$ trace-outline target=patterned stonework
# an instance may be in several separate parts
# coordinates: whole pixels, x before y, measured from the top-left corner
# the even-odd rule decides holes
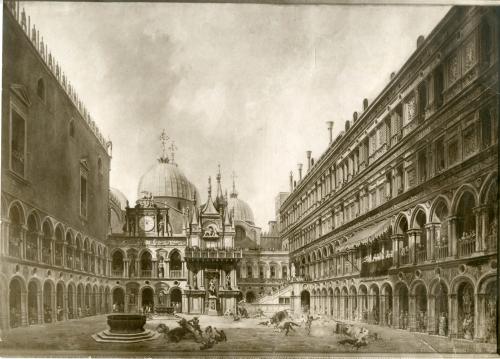
[[[455,82],[458,79],[459,75],[459,58],[457,54],[455,52],[450,58],[448,64],[448,83],[451,84]]]

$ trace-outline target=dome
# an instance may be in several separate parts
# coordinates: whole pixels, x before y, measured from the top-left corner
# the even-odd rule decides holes
[[[246,222],[252,225],[254,224],[254,219],[253,212],[248,204],[242,200],[237,198],[237,195],[233,192],[230,197],[228,201],[228,208],[229,212],[232,216],[233,220],[238,220]]]
[[[113,201],[116,202],[117,205],[119,205],[120,209],[125,210],[126,206],[128,201],[125,195],[119,190],[115,188],[111,187],[110,188],[110,196]]]
[[[138,187],[138,198],[143,198],[145,193],[151,193],[153,197],[170,197],[179,198],[192,201],[195,193],[197,201],[199,200],[199,196],[196,187],[190,182],[179,168],[176,163],[173,163],[164,161],[160,161],[150,168],[140,179]]]

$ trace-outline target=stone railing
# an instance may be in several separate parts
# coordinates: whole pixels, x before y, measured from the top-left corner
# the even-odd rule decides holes
[[[448,257],[448,244],[446,243],[443,244],[435,246],[435,255],[436,259],[443,259],[447,257]]]
[[[237,259],[242,258],[242,249],[226,248],[203,248],[205,249],[197,248],[192,248],[188,247],[185,251],[185,257],[188,259],[207,259],[211,258],[216,259]]]
[[[169,277],[172,278],[182,278],[182,270],[170,270],[169,273]]]
[[[476,238],[475,234],[467,234],[469,235],[465,235],[458,239],[458,255],[461,257],[470,255],[475,252]]]

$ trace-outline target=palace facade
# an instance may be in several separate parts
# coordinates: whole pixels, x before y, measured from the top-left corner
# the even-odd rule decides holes
[[[109,176],[111,155],[111,143],[105,140],[64,73],[24,11],[20,11],[18,3],[6,2],[4,6],[3,20],[2,120],[0,279],[0,325],[2,329],[80,317],[109,311],[111,307],[111,290],[113,285],[108,278],[110,265],[107,245]]]
[[[467,339],[494,341],[496,334],[498,190],[498,97],[498,19],[494,9],[487,7],[453,7],[428,36],[418,38],[416,50],[370,105],[365,98],[362,113],[354,113],[352,121],[345,121],[345,129],[332,141],[330,122],[330,145],[315,163],[308,150],[307,171],[303,177],[300,163],[298,179],[290,175],[290,192],[280,209],[281,239],[289,245],[293,276],[292,310],[297,313],[306,312],[331,316],[340,320],[374,323],[408,330]]]

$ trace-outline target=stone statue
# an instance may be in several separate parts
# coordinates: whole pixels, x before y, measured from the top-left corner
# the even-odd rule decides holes
[[[296,264],[292,263],[291,268],[291,277],[294,278],[295,276],[295,265]]]
[[[214,279],[211,279],[209,283],[209,293],[210,295],[214,295],[216,294],[215,281]]]
[[[462,326],[464,335],[464,339],[472,340],[473,336],[473,320],[471,315],[470,314],[466,314],[465,318],[464,318]]]
[[[165,303],[165,291],[163,290],[161,290],[158,295],[158,301],[160,305],[166,304]]]
[[[193,288],[196,289],[198,288],[197,281],[197,272],[194,272],[193,275]]]
[[[226,285],[227,289],[231,289],[231,276],[229,273],[226,277]]]

